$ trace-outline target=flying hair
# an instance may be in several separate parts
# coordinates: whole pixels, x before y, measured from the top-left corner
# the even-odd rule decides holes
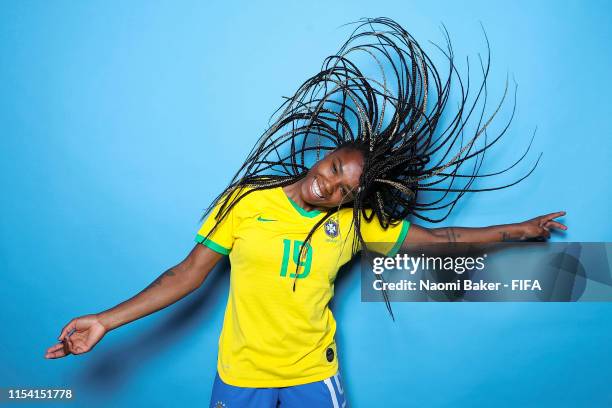
[[[361,222],[377,222],[385,229],[411,216],[430,222],[442,222],[449,216],[459,200],[467,193],[497,190],[509,187],[528,177],[538,164],[539,157],[527,172],[509,183],[487,187],[475,187],[474,181],[498,176],[510,170],[525,158],[532,144],[533,138],[520,158],[513,164],[496,172],[482,173],[481,168],[486,152],[499,141],[509,128],[516,108],[516,84],[511,114],[494,136],[489,135],[489,127],[502,108],[508,96],[508,79],[503,94],[491,113],[487,114],[487,84],[490,66],[490,46],[485,32],[487,51],[486,58],[479,58],[481,81],[474,87],[470,85],[469,60],[467,77],[462,78],[457,68],[449,34],[443,26],[444,47],[432,44],[448,66],[442,75],[432,60],[408,31],[389,18],[366,18],[352,23],[354,30],[336,54],[325,58],[320,71],[305,81],[292,96],[287,98],[271,117],[270,123],[228,185],[206,210],[203,220],[217,204],[216,223],[208,235],[212,234],[219,224],[242,199],[256,191],[287,186],[305,178],[310,167],[326,153],[340,149],[354,149],[363,153],[364,163],[358,189],[352,192],[354,199],[326,212],[309,232],[300,251],[301,257],[316,230],[327,220],[344,208],[352,208],[353,254],[361,250],[368,252],[368,244],[361,235]],[[389,313],[393,316],[387,293],[382,291]],[[455,100],[451,104],[451,89]]]

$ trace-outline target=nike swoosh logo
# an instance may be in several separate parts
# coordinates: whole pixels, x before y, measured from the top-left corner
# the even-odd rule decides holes
[[[264,222],[269,222],[276,221],[278,220],[271,219],[267,219],[260,216],[257,219],[257,221]]]

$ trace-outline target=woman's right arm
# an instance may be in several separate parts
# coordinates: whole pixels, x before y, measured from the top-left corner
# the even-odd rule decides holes
[[[105,334],[109,331],[169,306],[190,293],[202,284],[211,270],[223,256],[203,245],[197,243],[188,256],[180,263],[164,272],[153,282],[138,294],[126,301],[112,308],[97,314],[83,316],[72,320],[64,327],[58,339],[61,343],[56,344],[48,349],[45,355],[46,358],[56,358],[63,357],[69,354],[80,354],[90,351]]]

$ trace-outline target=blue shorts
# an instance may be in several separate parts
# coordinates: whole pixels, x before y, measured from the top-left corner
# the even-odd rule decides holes
[[[223,382],[217,373],[214,383],[209,408],[274,408],[278,407],[287,408],[348,408],[339,373],[331,377],[321,381],[300,385],[276,388],[246,388],[229,385]]]

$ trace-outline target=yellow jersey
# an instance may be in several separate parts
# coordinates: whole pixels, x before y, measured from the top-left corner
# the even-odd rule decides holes
[[[282,187],[253,192],[239,201],[213,233],[206,239],[216,222],[215,218],[220,206],[215,207],[199,230],[195,240],[217,252],[229,256],[231,267],[229,296],[220,337],[217,368],[220,378],[227,384],[242,387],[284,387],[319,381],[334,375],[339,370],[335,341],[336,322],[328,305],[334,293],[334,282],[339,268],[351,259],[353,242],[352,209],[344,209],[333,215],[319,227],[300,257],[300,250],[309,232],[326,213],[315,210],[306,212],[287,196]],[[381,243],[384,253],[393,257],[406,237],[410,223],[405,220],[384,230],[375,219],[369,223],[362,220],[361,232],[365,242]]]

